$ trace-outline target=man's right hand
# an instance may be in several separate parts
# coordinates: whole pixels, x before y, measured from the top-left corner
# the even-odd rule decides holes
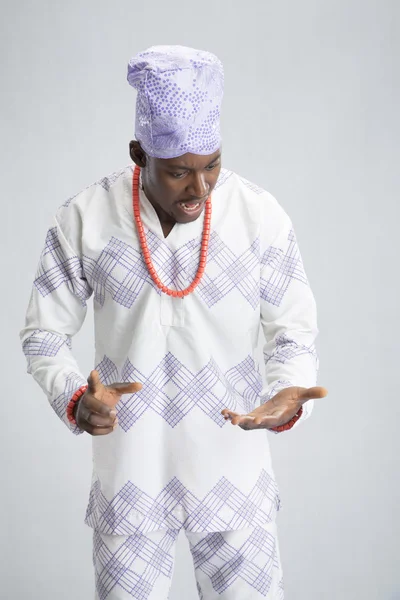
[[[88,389],[78,402],[74,410],[74,417],[79,428],[94,436],[110,434],[117,427],[116,410],[116,406],[123,394],[132,394],[138,391],[142,388],[142,384],[138,383],[117,383],[106,386],[101,383],[98,372],[94,370],[90,374],[88,381]]]

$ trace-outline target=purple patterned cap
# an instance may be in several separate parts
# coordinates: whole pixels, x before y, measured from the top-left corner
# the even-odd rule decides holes
[[[136,106],[136,137],[148,155],[159,158],[174,158],[189,152],[201,155],[213,154],[221,145],[220,126],[220,110],[222,101],[224,76],[222,63],[216,56],[210,53],[181,46],[154,46],[136,56],[129,61],[127,80],[138,92]]]

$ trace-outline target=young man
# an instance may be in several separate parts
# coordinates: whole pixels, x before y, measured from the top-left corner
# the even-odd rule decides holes
[[[98,600],[166,599],[170,588],[175,540],[183,527],[189,540],[201,599],[283,599],[283,586],[275,523],[280,500],[272,469],[265,429],[286,430],[310,416],[312,399],[326,395],[325,389],[314,387],[317,365],[314,341],[317,332],[314,300],[309,286],[289,218],[271,195],[221,167],[220,110],[223,92],[223,70],[220,61],[211,54],[182,47],[159,46],[140,54],[129,62],[128,82],[137,89],[136,140],[130,143],[130,156],[135,164],[105,178],[66,202],[59,210],[48,233],[34,285],[22,339],[29,370],[47,394],[57,414],[75,434],[86,431],[93,436],[94,470],[86,521],[94,530],[94,560]],[[84,321],[87,301],[93,294],[95,313],[96,367],[86,382],[73,357],[70,342]],[[255,357],[260,325],[265,333],[266,386]]]

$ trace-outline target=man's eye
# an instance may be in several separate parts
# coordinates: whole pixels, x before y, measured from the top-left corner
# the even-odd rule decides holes
[[[210,171],[217,167],[218,163],[216,163],[211,165],[210,165],[206,167],[206,170]]]
[[[181,179],[184,175],[186,173],[182,173],[183,172],[179,173],[171,173],[171,176],[177,179]]]

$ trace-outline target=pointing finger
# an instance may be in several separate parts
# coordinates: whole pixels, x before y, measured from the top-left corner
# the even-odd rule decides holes
[[[115,383],[109,386],[109,389],[116,391],[118,395],[128,394],[132,394],[137,392],[141,390],[142,388],[142,384],[138,382],[127,382],[125,383]]]

